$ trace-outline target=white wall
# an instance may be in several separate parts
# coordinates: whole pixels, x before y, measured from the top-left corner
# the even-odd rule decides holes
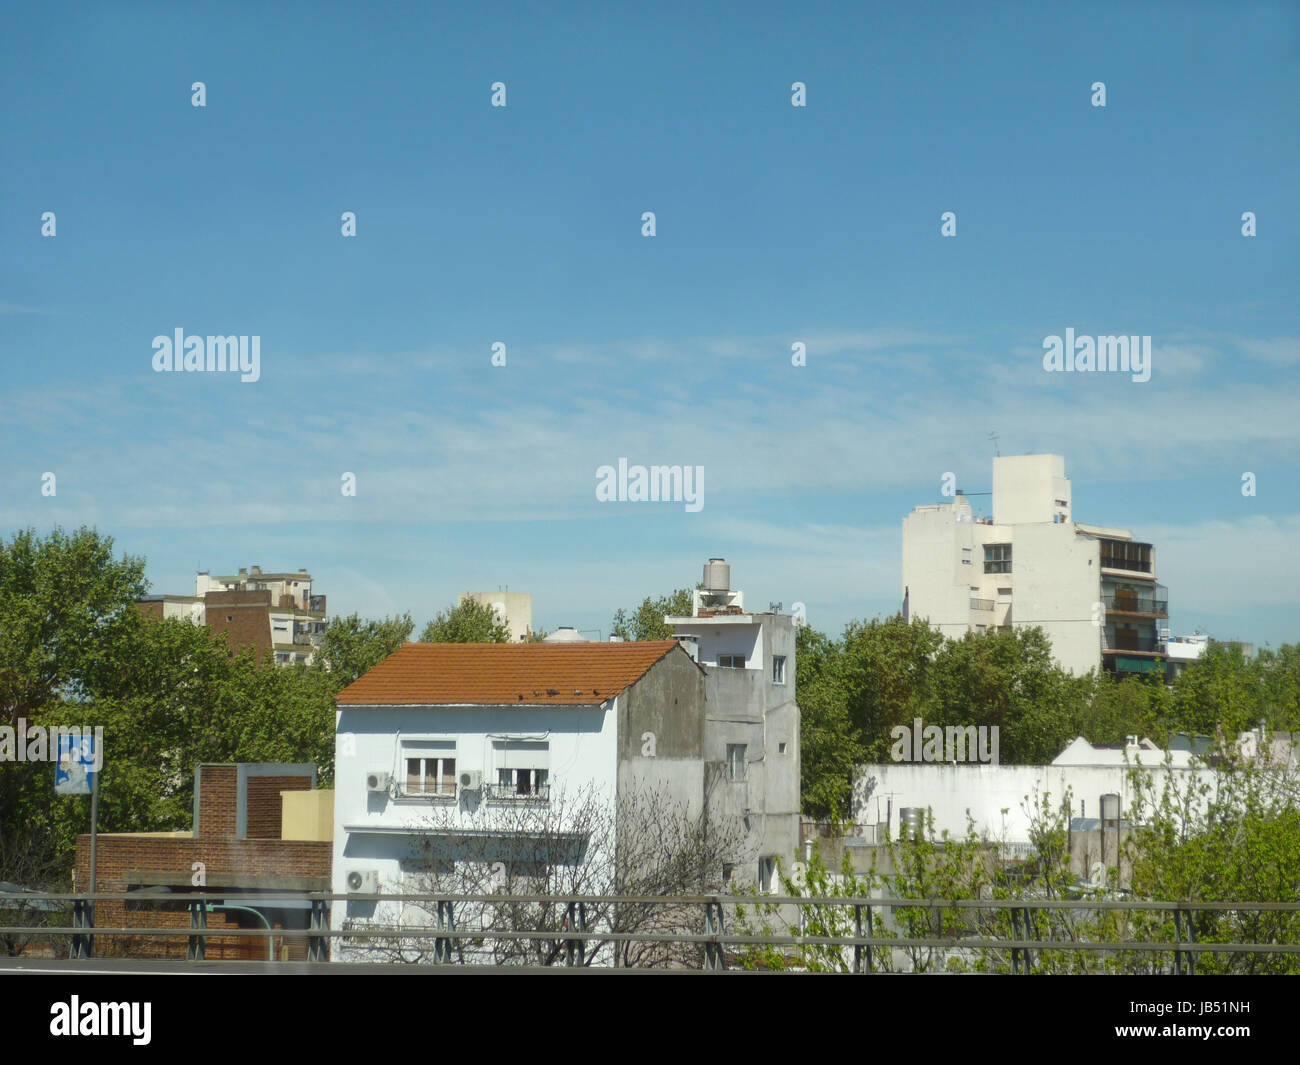
[[[402,890],[401,859],[411,857],[411,843],[441,810],[448,810],[453,824],[466,828],[491,826],[494,811],[503,808],[474,794],[458,796],[450,802],[426,797],[407,798],[367,793],[365,777],[372,769],[393,774],[396,786],[404,780],[404,766],[399,763],[401,739],[454,740],[457,772],[480,769],[485,783],[495,783],[497,763],[492,739],[506,737],[547,739],[551,793],[572,796],[588,788],[594,796],[614,801],[617,762],[615,701],[602,707],[472,707],[446,708],[412,707],[380,708],[340,707],[337,717],[332,890],[346,893],[346,876],[351,869],[377,870],[383,891]],[[345,918],[375,918],[374,905],[338,902],[332,906],[332,927],[341,928]]]
[[[1028,843],[1032,811],[1025,808],[1026,797],[1040,805],[1042,795],[1049,795],[1055,809],[1069,788],[1072,792],[1071,816],[1100,817],[1100,795],[1118,792],[1121,796],[1121,816],[1127,819],[1135,798],[1126,767],[948,765],[888,763],[859,766],[854,793],[854,820],[861,825],[885,820],[887,806],[891,803],[890,832],[896,840],[900,833],[900,809],[908,807],[930,808],[933,812],[936,837],[946,830],[955,838],[964,838],[967,830],[967,809],[974,819],[977,833],[986,833],[992,838],[1011,843]],[[1183,789],[1191,774],[1199,772],[1207,780],[1214,776],[1210,771],[1164,768],[1150,770],[1157,778],[1172,772]]]
[[[1041,627],[1051,639],[1054,657],[1063,668],[1079,676],[1101,665],[1101,626],[1093,622],[1093,608],[1100,598],[1099,544],[1096,540],[1077,534],[1071,523],[1018,525],[1013,544],[1012,571],[1015,578],[1011,619],[1016,627]]]
[[[999,524],[1052,523],[1056,514],[1064,514],[1067,521],[1073,519],[1070,481],[1065,475],[1064,456],[1052,454],[1032,455],[996,457],[993,464],[993,517]],[[1064,501],[1065,507],[1058,506],[1056,500]]]

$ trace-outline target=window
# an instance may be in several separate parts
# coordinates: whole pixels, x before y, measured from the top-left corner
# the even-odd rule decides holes
[[[544,740],[519,740],[494,740],[495,781],[489,789],[486,797],[499,800],[514,800],[519,799],[546,800],[549,795],[549,742]]]
[[[787,746],[787,742],[779,742],[779,751],[778,753],[782,754],[786,753]]]
[[[746,777],[746,744],[728,744],[726,748],[727,772],[728,781],[744,781]]]
[[[778,684],[785,684],[785,664],[786,660],[785,656],[774,656],[773,661],[773,683]]]
[[[494,798],[545,798],[548,791],[548,769],[524,769],[500,768],[498,772],[497,786],[492,793]]]
[[[770,857],[759,858],[758,867],[758,889],[765,893],[770,893],[774,887],[776,863],[775,859]]]
[[[1100,544],[1100,563],[1102,567],[1143,572],[1151,572],[1151,544],[1134,542],[1109,540],[1103,539]]]
[[[989,544],[984,546],[984,573],[1010,573],[1012,562],[1012,544]]]
[[[970,565],[972,561],[972,548],[962,548],[962,565]]]
[[[731,883],[734,877],[735,865],[732,863],[723,863],[722,870],[723,884]]]
[[[438,795],[455,796],[457,788],[456,775],[456,759],[452,757],[412,757],[408,755],[405,759],[406,778],[404,792],[409,795]]]
[[[718,655],[718,666],[722,668],[734,668],[741,669],[745,668],[746,660],[744,655]]]

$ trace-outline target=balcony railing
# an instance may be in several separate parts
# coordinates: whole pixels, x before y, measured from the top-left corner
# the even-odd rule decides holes
[[[1167,617],[1168,600],[1163,599],[1117,596],[1103,596],[1101,600],[1108,612],[1137,613]]]
[[[492,801],[527,802],[547,803],[550,798],[550,785],[537,785],[526,791],[520,791],[517,785],[483,784],[484,799]]]
[[[1103,643],[1103,651],[1115,653],[1131,652],[1154,653],[1163,653],[1165,649],[1165,642],[1154,637],[1141,637],[1129,636],[1123,633],[1118,633],[1105,639]]]
[[[970,598],[970,609],[977,611],[993,611],[995,604],[995,600]]]
[[[1099,563],[1103,569],[1115,569],[1151,573],[1152,566],[1150,560],[1132,559],[1103,555]]]

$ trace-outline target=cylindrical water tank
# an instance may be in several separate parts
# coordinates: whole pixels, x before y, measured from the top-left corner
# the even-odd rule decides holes
[[[704,566],[703,579],[704,589],[711,592],[725,592],[730,590],[730,568],[723,558],[711,558]]]
[[[922,829],[924,817],[924,808],[900,808],[900,837],[903,840],[913,841],[922,839]]]

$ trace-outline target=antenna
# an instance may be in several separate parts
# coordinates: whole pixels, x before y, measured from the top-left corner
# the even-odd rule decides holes
[[[1000,450],[998,444],[999,436],[997,432],[990,432],[989,439],[992,441],[995,448],[995,456],[1000,457]]]

